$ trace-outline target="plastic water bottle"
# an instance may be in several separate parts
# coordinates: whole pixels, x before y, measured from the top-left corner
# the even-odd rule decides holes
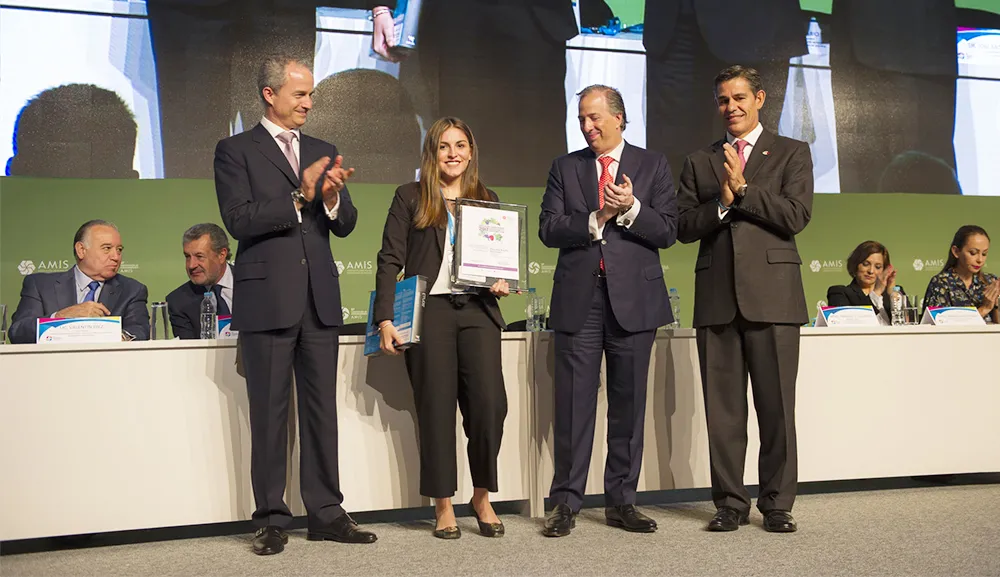
[[[678,291],[676,288],[669,288],[669,299],[672,313],[674,320],[669,326],[669,328],[680,328],[681,325],[680,320],[680,299]]]
[[[899,286],[895,286],[891,298],[891,323],[893,326],[905,324],[904,314],[903,310],[905,306],[904,297]]]
[[[200,339],[217,339],[217,307],[216,298],[214,292],[206,291],[200,306]]]

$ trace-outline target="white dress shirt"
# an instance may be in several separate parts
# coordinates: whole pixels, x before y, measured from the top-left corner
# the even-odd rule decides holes
[[[763,131],[763,126],[758,122],[757,126],[745,137],[741,139],[746,141],[747,145],[744,147],[743,156],[744,160],[749,160],[750,156],[755,145]],[[726,135],[726,139],[729,144],[735,147],[735,142],[737,138],[727,131]],[[720,220],[724,218],[729,209],[723,209],[720,205],[719,212],[719,216]]]
[[[73,268],[76,288],[76,304],[82,304],[86,296],[90,291],[89,284],[97,279],[92,279],[84,273],[75,265]],[[104,281],[97,281],[100,283],[94,295],[94,302],[98,302],[104,285]]]
[[[600,156],[594,161],[597,169],[597,181],[595,184],[595,189],[599,184],[603,167],[599,159],[605,156],[610,157],[614,160],[608,165],[608,170],[612,184],[616,180],[621,157],[625,143],[623,139],[616,147],[606,154]],[[641,204],[637,198],[634,198],[634,202],[631,208],[626,212],[618,215],[616,219],[617,224],[625,228],[630,228],[641,208]],[[598,225],[598,211],[591,212],[588,222],[591,239],[595,241],[603,239],[604,225]]]
[[[281,151],[284,155],[285,145],[278,137],[281,134],[289,131],[279,126],[265,117],[262,116],[261,123],[275,141]],[[301,134],[299,129],[290,130],[296,136],[292,140],[292,147],[294,155],[300,166],[300,171],[306,168],[301,166],[300,145]],[[329,218],[334,221],[337,218],[340,200],[339,193],[336,202],[333,208],[327,208],[324,202],[324,207]],[[301,224],[302,220],[300,211],[296,209],[298,220]]]

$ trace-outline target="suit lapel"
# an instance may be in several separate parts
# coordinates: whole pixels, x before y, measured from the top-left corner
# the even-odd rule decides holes
[[[577,174],[581,190],[586,202],[589,211],[592,212],[599,209],[598,186],[598,180],[597,171],[595,163],[596,157],[594,153],[588,148],[587,151],[579,157],[579,161],[577,167]]]
[[[628,175],[634,185],[636,173],[639,165],[639,158],[633,149],[632,145],[626,143],[621,158],[616,177],[615,184],[620,186],[624,184],[624,175]],[[596,173],[596,165],[595,170]]]
[[[77,303],[77,295],[75,277],[75,266],[55,280],[54,288],[56,300],[57,310],[78,304]]]
[[[759,170],[766,164],[769,154],[763,154],[766,152],[770,153],[770,149],[775,141],[773,134],[766,130],[763,130],[754,147],[753,147],[749,158],[744,169],[744,176],[747,182],[751,182]]]
[[[257,143],[258,150],[273,164],[284,173],[289,180],[297,187],[300,183],[299,177],[293,172],[292,168],[281,149],[262,124],[258,124],[252,131],[253,140]],[[300,141],[300,159],[305,159],[305,152],[308,148],[304,142]],[[301,161],[300,167],[305,166]]]
[[[119,299],[119,294],[120,284],[117,276],[115,276],[105,282],[98,300],[99,303],[104,304],[107,309],[113,313],[115,307]]]

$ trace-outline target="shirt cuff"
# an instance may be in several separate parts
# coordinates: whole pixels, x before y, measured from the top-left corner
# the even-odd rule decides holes
[[[338,192],[337,200],[333,208],[327,208],[325,202],[323,205],[327,215],[330,220],[336,220],[339,210],[340,196]]]
[[[590,236],[593,241],[601,240],[603,236],[604,225],[598,226],[598,221],[597,216],[599,211],[595,211],[589,214],[588,225]]]
[[[632,207],[624,213],[619,215],[616,220],[617,224],[627,229],[631,227],[640,211],[641,207],[640,201],[635,197]]]
[[[293,208],[295,209],[298,221],[301,225],[302,219],[301,212],[299,208],[295,206],[295,202],[293,199]]]
[[[719,218],[720,221],[724,220],[730,209],[723,208],[720,203],[718,208],[718,212]]]

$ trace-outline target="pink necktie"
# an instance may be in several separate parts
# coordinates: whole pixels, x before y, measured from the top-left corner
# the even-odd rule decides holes
[[[746,163],[746,159],[744,153],[745,147],[749,145],[748,141],[738,139],[735,141],[736,147],[741,164],[741,171],[745,169]]]
[[[279,134],[275,137],[283,143],[283,152],[293,171],[298,176],[299,174],[299,163],[295,155],[292,143],[295,138],[297,138],[294,132],[287,131]]]

